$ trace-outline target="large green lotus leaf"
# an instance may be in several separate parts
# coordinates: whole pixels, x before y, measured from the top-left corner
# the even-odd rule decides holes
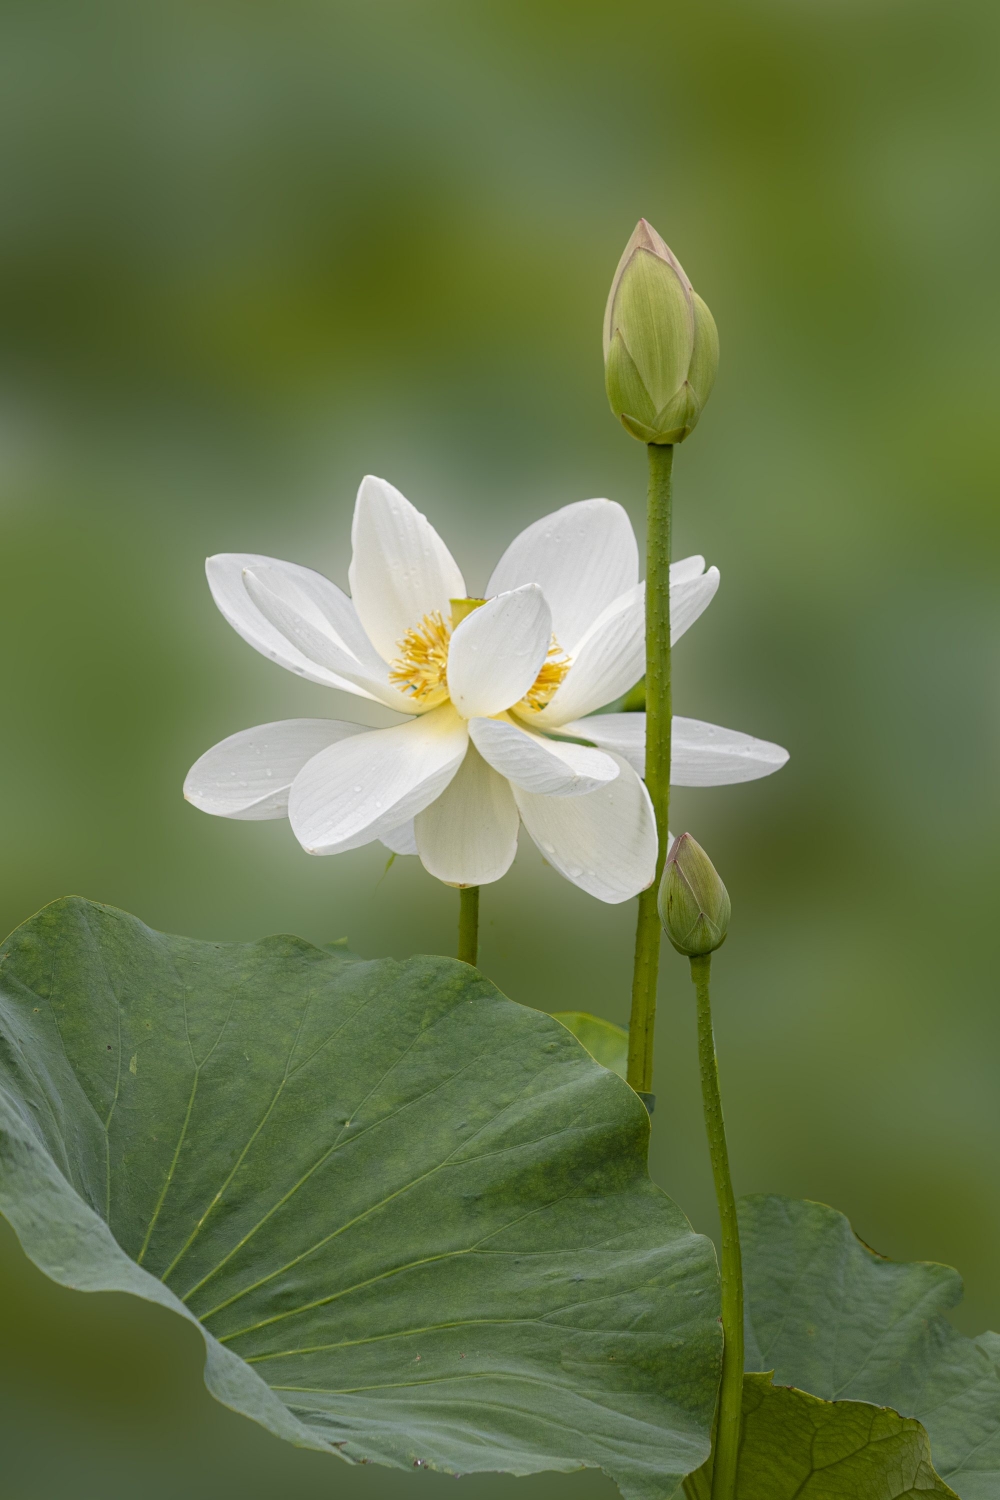
[[[772,1385],[771,1374],[747,1374],[743,1381],[743,1419],[735,1500],[955,1500],[955,1493],[934,1473],[926,1431],[915,1419],[905,1418],[890,1409],[854,1401],[827,1402],[797,1389]],[[688,1478],[685,1489],[690,1500],[710,1500],[711,1487],[707,1468]]]
[[[776,1380],[830,1400],[845,1398],[885,1405],[921,1421],[929,1434],[935,1467],[964,1500],[996,1500],[1000,1494],[1000,1339],[992,1333],[973,1341],[961,1335],[944,1316],[962,1297],[962,1280],[952,1268],[932,1263],[896,1264],[874,1253],[855,1236],[846,1217],[823,1204],[776,1197],[749,1197],[740,1204],[747,1305],[746,1363],[749,1370],[774,1370]]]
[[[196,1320],[206,1340],[206,1382],[217,1398],[291,1441],[357,1459],[458,1471],[603,1468],[629,1497],[668,1497],[706,1456],[721,1355],[714,1251],[646,1174],[648,1117],[639,1099],[548,1015],[511,1003],[471,967],[443,958],[364,962],[284,936],[248,945],[209,944],[159,935],[123,913],[75,899],[54,904],[17,931],[0,950],[0,1206],[33,1261],[58,1282],[86,1290],[126,1290]]]

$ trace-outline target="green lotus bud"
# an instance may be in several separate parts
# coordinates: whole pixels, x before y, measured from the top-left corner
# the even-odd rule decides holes
[[[631,434],[645,443],[676,444],[686,438],[696,425],[714,383],[718,365],[718,332],[710,311],[693,289],[679,262],[657,232],[641,218],[624,251],[611,286],[605,315],[604,340],[606,387],[611,407]]]
[[[678,952],[691,958],[709,954],[721,946],[726,937],[731,913],[731,902],[725,887],[707,854],[689,834],[684,833],[675,840],[668,854],[659,890],[658,907],[662,924],[672,944]]]

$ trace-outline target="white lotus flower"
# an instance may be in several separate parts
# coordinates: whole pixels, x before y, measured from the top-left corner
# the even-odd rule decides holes
[[[645,714],[589,716],[634,685],[644,668],[644,585],[638,582],[638,550],[627,514],[604,498],[571,504],[529,527],[509,546],[488,583],[485,601],[468,599],[463,575],[431,524],[391,484],[366,476],[359,489],[352,528],[351,598],[315,571],[255,555],[227,554],[209,558],[206,571],[216,604],[238,633],[261,653],[313,681],[370,699],[409,717],[406,723],[382,730],[334,720],[299,719],[260,726],[229,737],[200,758],[185,779],[185,797],[207,813],[241,819],[288,817],[298,840],[310,854],[335,854],[379,839],[396,853],[418,853],[429,873],[452,885],[482,885],[499,879],[512,864],[521,821],[548,861],[571,881],[605,902],[620,903],[647,887],[655,875],[656,833],[650,800],[642,780]],[[788,757],[778,746],[696,721],[674,718],[673,781],[684,786],[752,780],[778,769]],[[671,567],[672,636],[678,638],[704,610],[718,588],[718,571],[691,557]]]

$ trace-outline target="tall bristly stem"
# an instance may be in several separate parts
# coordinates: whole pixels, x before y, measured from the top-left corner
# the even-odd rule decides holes
[[[650,444],[647,516],[646,609],[646,783],[653,805],[659,839],[655,881],[639,898],[629,1038],[628,1083],[637,1091],[648,1095],[652,1089],[654,1032],[661,929],[657,906],[657,892],[667,852],[671,745],[671,665],[669,576],[671,556],[671,507],[673,446]]]
[[[477,964],[478,950],[479,901],[480,888],[476,886],[460,887],[460,904],[457,958],[473,966]]]
[[[697,995],[698,1040],[703,1106],[722,1233],[721,1274],[724,1349],[711,1492],[712,1500],[734,1500],[740,1436],[744,1354],[743,1289],[741,1255],[735,1200],[732,1185],[721,1101],[718,1068],[711,1015],[710,984],[711,954],[691,958],[691,972]]]

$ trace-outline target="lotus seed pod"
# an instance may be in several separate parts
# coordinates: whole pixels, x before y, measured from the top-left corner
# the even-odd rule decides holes
[[[662,924],[674,948],[685,956],[694,957],[710,954],[722,945],[726,937],[731,913],[731,902],[725,887],[707,854],[687,832],[675,840],[668,854],[659,890],[658,907]]]
[[[605,314],[604,341],[606,387],[612,409],[632,435],[645,443],[674,444],[682,441],[694,429],[714,383],[718,365],[718,332],[709,309],[693,289],[681,265],[658,233],[642,218],[628,242],[613,279]]]

